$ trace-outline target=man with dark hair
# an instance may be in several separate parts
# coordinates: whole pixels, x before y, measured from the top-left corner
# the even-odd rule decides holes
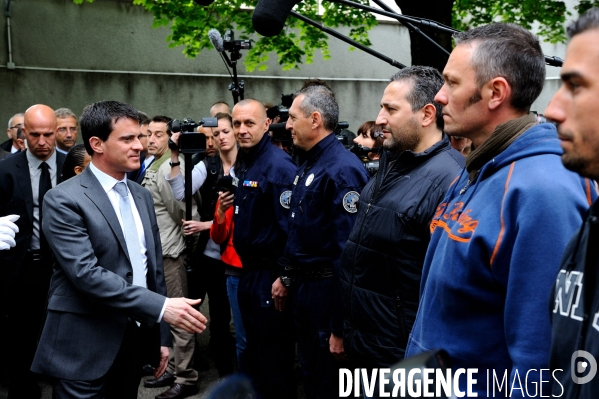
[[[344,310],[343,346],[352,368],[373,368],[388,367],[403,359],[408,337],[418,308],[420,282],[426,250],[430,237],[428,226],[449,186],[464,166],[464,157],[452,149],[448,137],[443,134],[443,121],[440,104],[434,102],[434,97],[443,84],[443,78],[437,70],[429,67],[414,66],[399,71],[393,76],[382,97],[380,110],[376,123],[383,126],[384,142],[377,174],[366,186],[360,196],[356,223],[341,258],[341,287]]]
[[[150,120],[146,114],[142,112],[139,112],[140,116],[140,131],[138,137],[142,145],[142,149],[140,153],[140,167],[132,172],[127,173],[127,178],[130,180],[135,181],[139,183],[143,180],[143,175],[145,171],[151,164],[154,160],[154,156],[148,154],[148,129]]]
[[[434,99],[441,104],[446,133],[472,139],[473,149],[466,160],[466,168],[456,180],[437,209],[430,226],[431,238],[423,268],[419,308],[406,351],[406,357],[437,348],[443,348],[449,353],[453,369],[477,368],[479,375],[471,389],[482,397],[487,394],[486,374],[508,381],[499,389],[503,396],[517,386],[517,394],[532,393],[541,386],[544,395],[548,394],[546,384],[539,383],[550,379],[539,370],[548,368],[551,329],[546,304],[559,266],[558,260],[569,238],[582,221],[582,216],[589,204],[585,190],[585,181],[563,167],[560,160],[561,150],[554,125],[537,123],[534,114],[529,112],[532,103],[542,90],[545,74],[544,57],[537,38],[522,27],[512,24],[494,23],[455,35],[456,45],[443,72],[445,83]],[[459,377],[459,389],[466,391],[466,376]]]
[[[46,194],[43,210],[43,230],[55,259],[48,300],[46,321],[32,367],[32,371],[55,378],[54,395],[58,398],[92,397],[123,398],[136,398],[143,364],[150,363],[156,368],[155,377],[165,371],[171,339],[167,323],[180,327],[191,333],[205,330],[206,318],[192,307],[200,301],[183,298],[167,298],[162,261],[162,250],[152,198],[148,191],[126,179],[126,173],[138,167],[141,148],[139,140],[139,115],[132,106],[114,101],[102,101],[86,107],[81,118],[81,130],[84,143],[93,160],[84,171]]]
[[[8,140],[0,144],[0,148],[7,152],[12,153],[18,152],[21,150],[17,142],[17,137],[16,135],[17,129],[23,126],[24,113],[17,113],[10,118],[8,122],[8,126],[7,131]]]
[[[276,308],[281,311],[285,309],[288,288],[290,287],[291,301],[297,332],[298,353],[304,378],[304,387],[307,398],[329,398],[337,396],[339,363],[335,360],[329,349],[329,344],[342,337],[341,304],[337,290],[339,274],[339,258],[355,221],[357,200],[360,192],[368,180],[368,174],[360,160],[346,150],[333,133],[338,121],[339,108],[332,91],[324,86],[310,86],[298,92],[290,108],[286,128],[290,131],[295,146],[306,152],[306,161],[298,168],[292,190],[283,194],[281,200],[290,211],[289,237],[286,243],[284,255],[279,261],[282,276],[275,281],[272,290]]]
[[[296,167],[288,155],[271,144],[268,133],[270,121],[266,115],[266,110],[261,102],[251,99],[245,99],[236,104],[232,114],[234,135],[240,147],[238,158],[234,166],[235,185],[234,212],[234,246],[241,259],[243,266],[238,289],[238,300],[246,334],[247,346],[241,357],[244,368],[240,371],[250,376],[260,398],[277,399],[295,398],[296,385],[293,374],[294,354],[294,342],[291,312],[287,310],[280,312],[276,310],[271,294],[272,284],[279,276],[277,263],[282,254],[288,235],[288,197],[295,175]]]
[[[4,331],[6,341],[14,344],[7,347],[7,358],[11,360],[8,369],[9,385],[9,397],[39,397],[40,392],[33,374],[29,371],[35,352],[43,320],[49,283],[52,272],[52,254],[41,230],[43,218],[42,207],[43,200],[47,191],[61,182],[61,171],[65,156],[55,152],[56,117],[52,108],[39,104],[29,108],[21,121],[28,145],[28,150],[17,153],[3,160],[0,169],[0,216],[15,214],[20,216],[16,223],[19,229],[14,249],[0,252],[0,290],[2,297],[0,308],[2,312],[0,329]],[[23,300],[23,293],[27,293],[27,301]]]
[[[597,270],[599,258],[598,227],[599,202],[595,201],[587,215],[585,222],[570,242],[564,255],[551,300],[552,322],[551,369],[555,371],[552,392],[553,396],[575,399],[582,398],[595,399],[599,390],[599,378],[594,377],[597,370],[596,359],[599,353],[599,274]],[[551,101],[545,113],[548,119],[555,121],[563,150],[562,161],[567,168],[593,180],[599,180],[599,130],[595,115],[599,100],[599,8],[592,8],[567,28],[570,39],[561,73],[562,85]]]
[[[66,155],[70,149],[75,145],[78,135],[77,117],[69,108],[60,108],[55,111],[55,114],[57,119],[56,142],[56,150]]]

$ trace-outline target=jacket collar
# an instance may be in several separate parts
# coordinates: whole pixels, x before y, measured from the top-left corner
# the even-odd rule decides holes
[[[331,132],[330,134],[326,136],[309,150],[306,154],[306,160],[308,163],[312,163],[321,156],[325,149],[334,144],[337,140],[334,133]]]
[[[267,131],[262,138],[256,145],[252,147],[246,152],[242,149],[240,152],[242,153],[242,158],[245,164],[248,166],[256,160],[262,153],[266,149],[267,145],[272,145],[270,142],[270,137]]]

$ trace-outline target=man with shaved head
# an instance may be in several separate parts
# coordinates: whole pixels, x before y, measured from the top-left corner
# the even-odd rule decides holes
[[[40,397],[40,392],[33,373],[29,371],[41,329],[49,283],[52,272],[51,253],[41,229],[43,199],[46,192],[60,182],[60,172],[66,155],[55,152],[56,117],[53,109],[45,105],[38,104],[31,107],[25,112],[23,130],[29,149],[4,160],[0,173],[0,217],[15,213],[21,217],[16,223],[19,228],[15,247],[1,253],[0,290],[4,296],[0,302],[2,307],[2,322],[7,324],[0,327],[7,334],[8,354],[11,363],[9,369],[9,397]]]
[[[238,300],[246,334],[247,347],[240,357],[240,370],[251,377],[260,398],[295,398],[295,382],[293,377],[294,339],[291,310],[277,311],[271,293],[271,286],[280,275],[277,264],[282,255],[288,236],[288,222],[289,204],[296,168],[291,157],[271,144],[268,132],[270,123],[263,104],[255,100],[247,99],[236,104],[232,113],[234,135],[241,149],[234,168],[234,211],[234,246],[243,263],[243,273],[239,280]]]

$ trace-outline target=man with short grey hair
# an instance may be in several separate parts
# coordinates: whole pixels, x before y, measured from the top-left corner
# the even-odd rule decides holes
[[[559,260],[570,237],[579,226],[589,203],[585,189],[588,183],[563,167],[560,158],[562,152],[553,124],[538,124],[529,108],[543,88],[545,73],[544,57],[538,39],[527,30],[514,24],[494,23],[454,35],[456,44],[443,71],[444,83],[434,100],[441,104],[446,133],[472,139],[473,149],[466,159],[466,168],[456,180],[437,209],[430,225],[431,238],[423,267],[419,308],[406,351],[406,357],[438,348],[444,348],[450,355],[453,369],[478,368],[476,383],[467,385],[465,376],[459,377],[459,390],[477,392],[479,396],[487,396],[486,374],[508,381],[498,390],[504,396],[516,386],[515,394],[524,396],[541,390],[541,396],[547,395],[549,376],[540,370],[548,369],[551,330],[547,303],[559,266]]]
[[[56,139],[56,150],[61,153],[67,154],[70,148],[72,148],[76,143],[78,132],[78,123],[76,115],[68,108],[58,108],[55,112],[57,122]]]
[[[328,348],[342,337],[341,312],[342,305],[337,291],[341,253],[356,219],[356,205],[360,192],[368,180],[368,173],[359,159],[347,150],[336,138],[334,133],[338,120],[339,109],[333,92],[324,86],[310,86],[298,92],[290,108],[286,128],[290,130],[294,145],[305,152],[305,162],[298,168],[292,189],[281,196],[281,201],[290,210],[289,231],[283,258],[278,260],[282,275],[273,283],[272,292],[277,310],[284,311],[289,287],[297,334],[298,352],[304,379],[304,387],[307,398],[337,398],[338,378],[341,357]]]
[[[17,129],[23,127],[23,123],[24,113],[17,113],[10,118],[8,122],[7,132],[8,140],[0,144],[0,148],[6,152],[13,153],[21,151],[21,149],[17,141]]]

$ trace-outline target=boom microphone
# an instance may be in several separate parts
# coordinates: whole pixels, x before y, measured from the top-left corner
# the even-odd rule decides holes
[[[216,50],[221,54],[224,50],[223,39],[218,30],[214,29],[210,29],[208,33],[208,36],[212,44]]]
[[[252,17],[252,24],[256,32],[264,36],[270,37],[278,35],[283,29],[287,18],[291,12],[292,8],[302,0],[259,0]]]
[[[195,3],[201,6],[208,6],[214,2],[214,0],[193,0],[194,2]]]

